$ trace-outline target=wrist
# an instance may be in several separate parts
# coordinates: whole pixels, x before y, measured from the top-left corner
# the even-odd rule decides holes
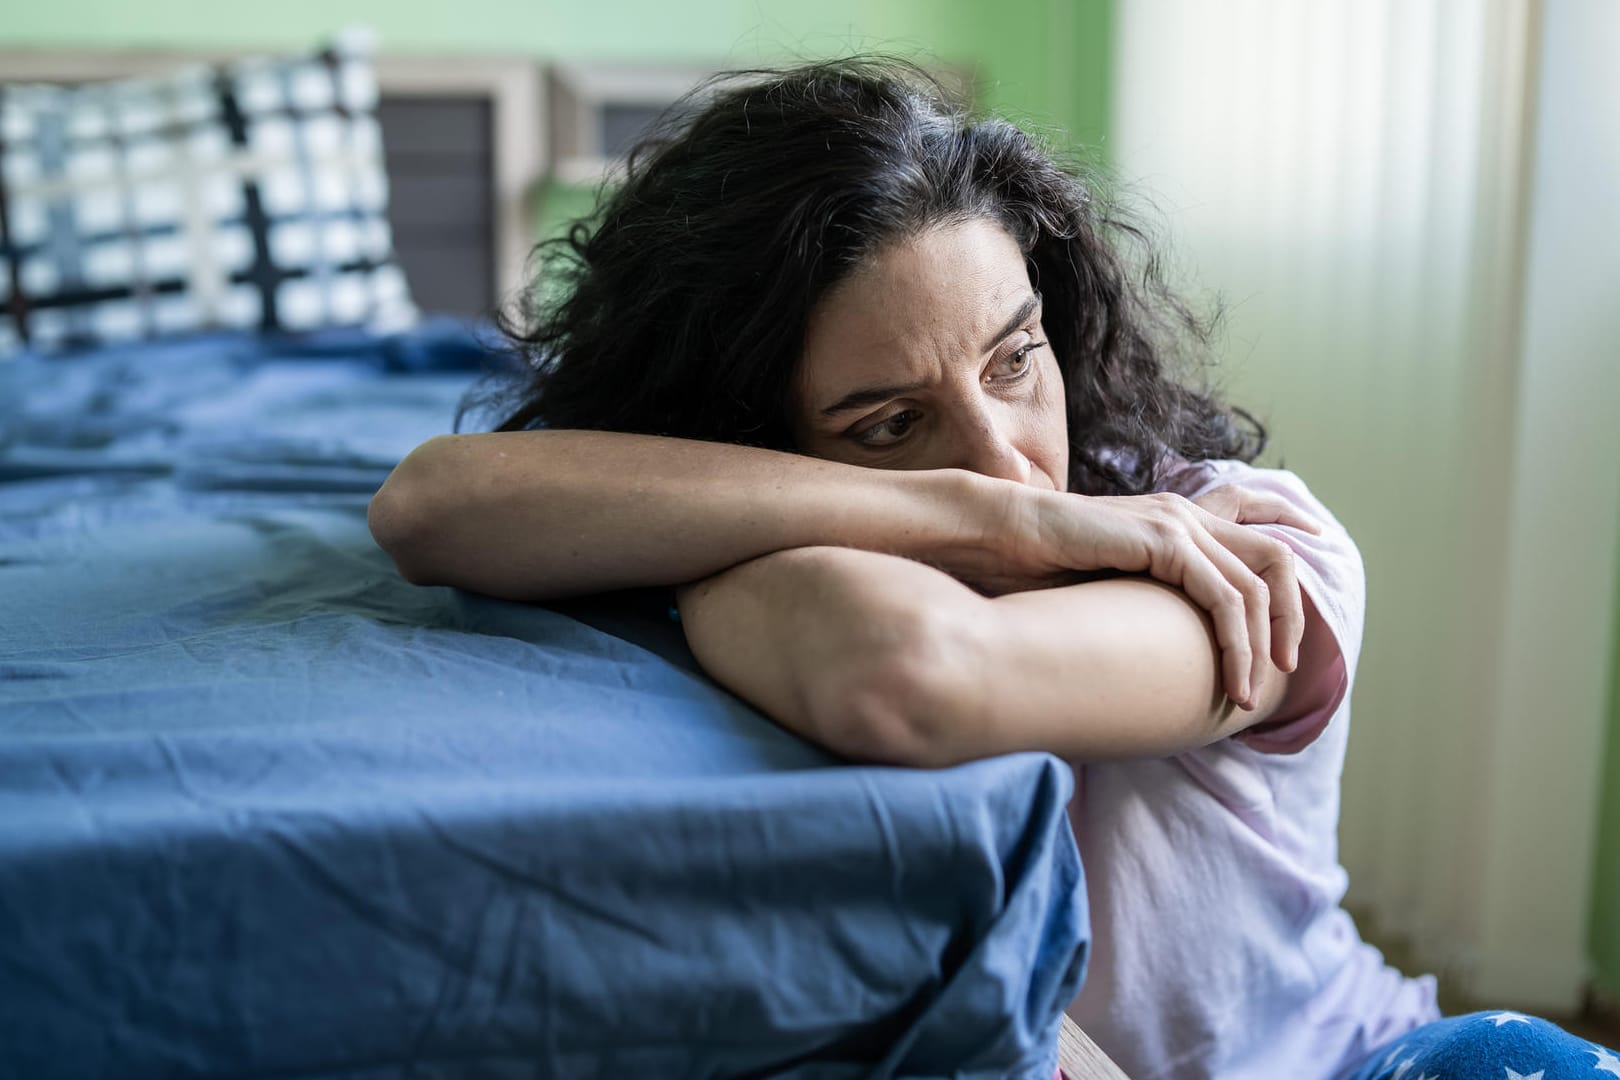
[[[912,555],[978,587],[1006,574],[1025,563],[1033,536],[1030,531],[1038,519],[1038,490],[1013,481],[989,477],[966,470],[950,469],[917,474],[933,527],[928,533],[927,549]]]

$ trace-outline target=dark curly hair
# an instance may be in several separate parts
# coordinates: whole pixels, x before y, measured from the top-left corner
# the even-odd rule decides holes
[[[1045,325],[1066,385],[1071,490],[1092,495],[1152,491],[1169,459],[1255,458],[1264,447],[1264,430],[1253,418],[1177,380],[1208,357],[1212,328],[1169,290],[1143,231],[1104,203],[1098,186],[1077,166],[1062,166],[1032,137],[1003,119],[971,119],[919,68],[900,60],[856,58],[775,71],[744,71],[718,77],[686,98],[632,154],[620,183],[604,192],[595,214],[535,251],[542,274],[524,311],[501,325],[525,363],[520,380],[479,404],[509,410],[501,431],[537,426],[647,433],[792,450],[791,395],[811,310],[827,291],[886,244],[938,225],[985,217],[1000,223],[1018,241],[1045,306]],[[1128,246],[1150,254],[1133,269],[1121,252]]]

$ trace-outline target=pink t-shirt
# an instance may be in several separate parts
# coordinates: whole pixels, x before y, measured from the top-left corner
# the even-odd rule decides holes
[[[1433,977],[1405,978],[1362,940],[1341,905],[1348,879],[1337,858],[1339,784],[1349,728],[1349,693],[1360,649],[1365,600],[1362,561],[1348,534],[1294,474],[1230,462],[1189,465],[1167,487],[1190,498],[1227,483],[1279,495],[1325,524],[1320,537],[1283,526],[1252,526],[1285,541],[1295,553],[1297,576],[1339,647],[1327,670],[1295,673],[1312,681],[1310,711],[1172,758],[1075,766],[1076,793],[1069,810],[1083,860],[1091,908],[1094,947],[1083,988],[1067,1012],[1135,1080],[1217,1077],[1223,1080],[1325,1080],[1339,1075],[1374,1048],[1439,1017]]]

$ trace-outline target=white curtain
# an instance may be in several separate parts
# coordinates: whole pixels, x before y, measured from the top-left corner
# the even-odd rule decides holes
[[[1358,539],[1369,571],[1369,610],[1344,787],[1340,853],[1352,876],[1350,902],[1467,994],[1550,1011],[1575,1005],[1584,984],[1596,789],[1620,483],[1571,446],[1533,457],[1561,421],[1530,404],[1545,373],[1525,335],[1535,302],[1530,263],[1543,11],[1529,0],[1442,3],[1378,0],[1127,0],[1117,5],[1112,161],[1129,189],[1156,202],[1171,230],[1167,245],[1198,286],[1219,292],[1230,307],[1220,377],[1230,398],[1265,418],[1284,464],[1300,473]],[[1539,504],[1534,469],[1575,470],[1551,483],[1579,491],[1583,475],[1610,478],[1591,550],[1534,551],[1553,527],[1519,521]],[[1552,603],[1571,605],[1597,642],[1535,639],[1521,625]],[[1613,415],[1620,393],[1611,380],[1592,389],[1605,401],[1558,398],[1581,417]],[[1554,598],[1540,595],[1547,559],[1573,558]],[[1575,654],[1572,670],[1542,670]]]

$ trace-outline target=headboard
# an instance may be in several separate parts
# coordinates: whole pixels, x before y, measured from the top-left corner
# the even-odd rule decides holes
[[[390,215],[397,255],[409,278],[417,302],[426,310],[471,316],[485,313],[523,286],[525,261],[536,238],[531,203],[547,166],[546,85],[539,62],[526,58],[482,56],[382,56],[375,61],[381,100],[379,111],[390,184]],[[189,64],[225,62],[249,54],[245,51],[0,49],[0,81],[74,83],[160,73]]]

